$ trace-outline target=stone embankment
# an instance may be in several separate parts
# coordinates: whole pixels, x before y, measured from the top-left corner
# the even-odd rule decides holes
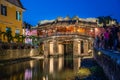
[[[40,50],[39,47],[36,47],[29,44],[17,43],[2,43],[4,42],[0,43],[0,62],[3,62],[8,60],[12,60],[23,59],[32,57],[37,56],[40,54]]]
[[[4,50],[0,50],[0,61],[8,60],[12,60],[24,58],[30,58],[28,57],[38,56],[39,55],[39,51],[36,47],[35,49],[10,49]]]
[[[106,75],[109,79],[110,80],[120,80],[120,52],[119,52],[108,50],[94,49],[94,57],[97,62],[103,69]]]

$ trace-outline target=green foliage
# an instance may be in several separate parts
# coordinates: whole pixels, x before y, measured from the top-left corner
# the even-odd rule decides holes
[[[11,43],[10,42],[15,40],[13,39],[17,39],[17,42],[22,42],[23,43],[25,38],[27,37],[22,35],[17,34],[14,36],[12,36],[12,32],[11,29],[9,29],[5,32],[0,31],[0,36],[4,35],[3,36],[4,41],[5,40],[7,36],[7,42]]]
[[[97,66],[94,66],[90,68],[90,71],[94,74],[102,74],[103,73],[103,69],[101,67]]]
[[[77,74],[78,76],[83,77],[89,77],[87,76],[91,75],[91,71],[87,68],[80,68]]]
[[[19,34],[16,34],[14,38],[17,39],[17,42],[20,42],[20,38],[21,39]]]
[[[110,23],[110,21],[116,21],[117,24],[117,20],[113,18],[110,16],[99,16],[98,18],[97,16],[99,24],[101,24],[105,25]]]
[[[29,36],[30,39],[32,39],[32,43],[33,45],[37,45],[39,43],[38,38],[39,37],[33,36]]]
[[[5,37],[7,37],[7,41],[10,43],[12,40],[13,42],[13,38],[11,29],[10,29],[5,32],[0,33],[3,34],[3,38],[6,39]]]
[[[21,38],[22,43],[23,43],[26,37],[27,36],[21,35],[20,34]]]
[[[24,43],[24,39],[27,37],[23,35],[16,34],[14,37],[14,39],[17,39],[18,44],[20,42]]]

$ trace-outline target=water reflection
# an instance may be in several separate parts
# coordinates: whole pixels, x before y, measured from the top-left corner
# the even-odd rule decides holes
[[[22,62],[15,64],[10,65],[0,66],[0,80],[56,80],[60,79],[58,80],[63,80],[64,77],[66,78],[68,78],[66,77],[70,75],[66,73],[68,72],[68,73],[72,71],[72,72],[78,70],[80,66],[81,60],[80,58],[65,58],[61,57],[59,58],[46,58],[43,60],[34,60]],[[63,73],[67,74],[65,76],[61,77]]]
[[[25,72],[25,80],[31,80],[32,78],[32,70],[30,69],[26,69]]]

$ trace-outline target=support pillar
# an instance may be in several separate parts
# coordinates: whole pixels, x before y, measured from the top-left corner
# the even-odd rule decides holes
[[[64,55],[64,46],[63,45],[59,43],[58,46],[58,54],[60,55]]]
[[[54,48],[53,50],[54,43],[52,42],[50,42],[49,47],[49,55],[54,55]]]
[[[89,56],[91,53],[93,56],[93,42],[94,41],[90,40],[88,42],[88,52]]]
[[[77,57],[79,58],[74,58],[73,61],[74,67],[74,71],[78,71],[81,66],[81,57]]]
[[[88,41],[86,39],[84,42],[84,54],[88,54]]]
[[[53,45],[54,55],[58,55],[58,44],[57,40],[53,40]]]
[[[78,40],[76,38],[73,42],[73,56],[78,56],[79,55],[78,50]]]
[[[79,41],[78,44],[78,55],[82,54],[81,53],[81,41]]]
[[[49,55],[53,56],[58,55],[58,44],[57,40],[52,40],[52,43],[51,41],[49,47],[50,47],[49,51]]]
[[[48,41],[44,41],[44,56],[47,57],[49,53],[49,42]]]

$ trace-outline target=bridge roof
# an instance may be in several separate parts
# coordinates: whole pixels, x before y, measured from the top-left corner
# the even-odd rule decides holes
[[[62,24],[71,25],[79,25],[79,23],[88,24],[92,25],[96,25],[97,27],[97,23],[95,22],[90,22],[78,20],[79,21],[75,20],[60,20],[62,21],[55,20],[55,21],[43,23],[44,24],[39,24],[38,27],[35,28],[42,28],[54,25],[55,27],[55,25],[59,25],[62,26]]]

